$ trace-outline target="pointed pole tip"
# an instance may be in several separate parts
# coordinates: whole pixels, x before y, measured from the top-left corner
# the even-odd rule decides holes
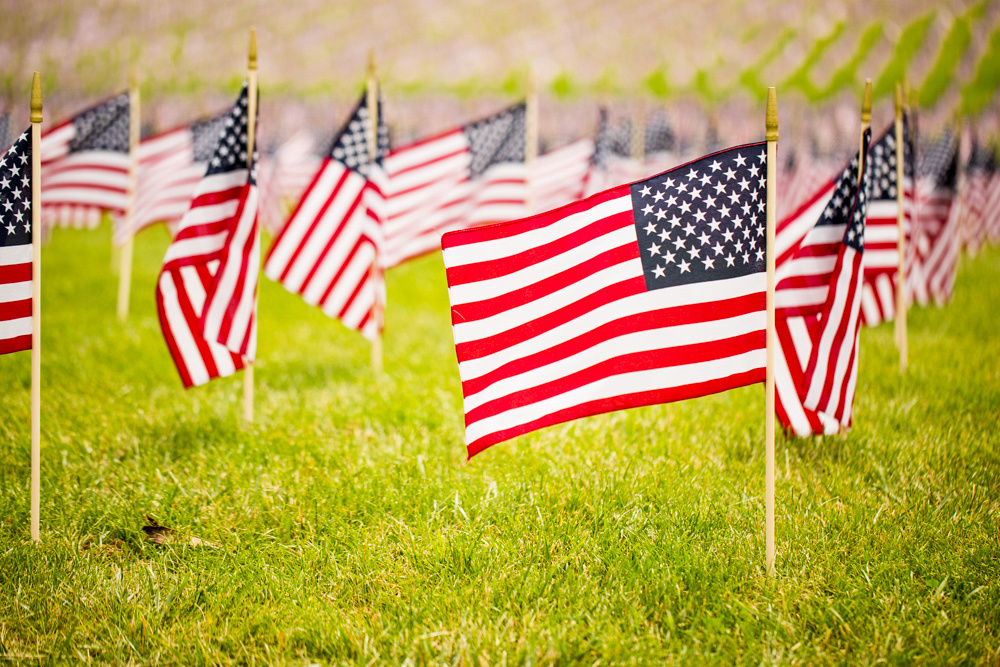
[[[376,64],[375,51],[374,47],[370,47],[368,51],[367,73],[369,78],[374,78],[376,74]]]
[[[248,68],[251,70],[257,70],[257,44],[255,27],[250,28],[248,56]]]
[[[42,103],[41,80],[39,72],[34,72],[33,76],[31,92],[30,105],[31,113],[30,118],[31,122],[42,122]]]
[[[896,117],[900,118],[902,115],[904,105],[903,96],[903,88],[902,84],[898,83],[895,85],[894,96],[894,104]]]
[[[767,93],[766,116],[766,141],[778,141],[778,118],[776,92],[775,87],[769,87]]]

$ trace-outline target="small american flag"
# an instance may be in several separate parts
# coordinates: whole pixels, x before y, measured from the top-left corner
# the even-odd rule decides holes
[[[129,95],[123,93],[83,112],[43,134],[41,138],[41,178],[45,185],[42,194],[42,225],[65,224],[77,227],[95,227],[100,221],[102,210],[120,214],[125,211],[129,169],[129,140],[130,124]]]
[[[990,223],[985,210],[987,205],[987,194],[994,167],[995,153],[982,143],[974,140],[966,172],[966,183],[964,197],[964,215],[960,225],[963,231],[963,241],[970,254],[976,255],[985,243],[988,237]]]
[[[862,266],[869,166],[860,187],[858,181],[859,153],[842,172],[839,177],[820,190],[819,197],[803,205],[797,213],[779,223],[776,244],[778,255],[776,270],[776,331],[778,342],[775,359],[776,412],[783,426],[799,435],[834,433],[850,424],[856,380],[859,320],[863,274]],[[868,130],[864,140],[865,154],[870,136]]]
[[[956,274],[960,248],[958,207],[953,205],[956,197],[958,166],[958,143],[953,133],[948,132],[932,143],[923,153],[917,183],[917,218],[914,227],[913,241],[924,284],[912,288],[919,298],[920,291],[929,295],[940,305],[950,300]]]
[[[992,244],[1000,243],[1000,170],[997,170],[997,158],[999,147],[993,142],[988,148],[990,158],[985,169],[987,176],[985,198],[983,209],[983,216],[986,223],[988,240]]]
[[[521,220],[446,234],[442,242],[452,310],[453,331],[463,389],[468,452],[471,456],[496,443],[546,426],[597,413],[700,396],[764,380],[766,358],[765,143],[755,143],[712,154],[645,181],[620,186],[559,209]]]
[[[31,349],[32,319],[32,275],[31,184],[32,154],[31,133],[30,129],[21,135],[0,159],[0,354]]]
[[[384,266],[389,268],[440,247],[441,234],[448,231],[519,218],[526,214],[528,189],[525,162],[525,104],[519,104],[488,118],[389,152],[385,164],[387,176]]]
[[[265,265],[265,274],[311,304],[320,307],[326,315],[338,318],[349,328],[359,331],[367,338],[374,339],[382,328],[379,313],[385,302],[384,285],[380,268],[376,264],[381,253],[385,178],[383,159],[388,149],[388,132],[379,107],[378,120],[378,151],[374,162],[369,159],[368,139],[372,124],[365,93],[348,121],[334,141],[324,161],[270,250]]]
[[[882,322],[894,320],[895,314],[895,294],[899,263],[898,240],[898,215],[897,152],[894,126],[890,126],[880,139],[870,147],[868,160],[872,173],[865,236],[864,263],[864,284],[862,296],[862,316],[865,326],[875,326]],[[913,157],[910,151],[909,129],[905,115],[903,120],[904,178],[904,229],[910,230],[913,207]]]
[[[116,230],[116,242],[121,243],[134,234],[151,225],[162,222],[174,228],[188,210],[195,188],[205,174],[207,164],[215,149],[218,138],[229,112],[212,118],[198,121],[142,140],[138,147],[138,163],[137,184],[133,209],[131,231],[120,225]]]
[[[167,251],[157,285],[157,302],[162,331],[185,387],[201,385],[216,377],[226,377],[244,366],[244,358],[253,361],[256,349],[256,297],[260,258],[257,212],[258,197],[254,168],[247,169],[248,91],[245,84],[238,101],[226,118],[204,176],[195,189],[188,212],[181,219],[178,233]]]

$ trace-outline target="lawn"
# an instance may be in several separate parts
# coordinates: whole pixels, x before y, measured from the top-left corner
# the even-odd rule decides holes
[[[241,424],[241,376],[184,391],[160,334],[153,297],[155,279],[168,239],[162,228],[145,231],[137,240],[132,316],[124,326],[117,322],[108,228],[93,232],[58,230],[43,251],[42,543],[28,541],[29,354],[0,356],[0,660],[19,663],[294,664],[757,664],[986,663],[1000,662],[1000,316],[1000,249],[962,262],[954,302],[944,308],[915,308],[909,317],[911,369],[900,378],[890,324],[863,333],[855,428],[848,436],[777,442],[777,577],[764,578],[763,389],[757,386],[705,398],[581,420],[503,443],[465,462],[460,395],[442,262],[435,254],[389,272],[385,376],[372,376],[367,343],[267,280],[261,290],[256,423]],[[147,515],[175,531],[160,545],[146,538]]]

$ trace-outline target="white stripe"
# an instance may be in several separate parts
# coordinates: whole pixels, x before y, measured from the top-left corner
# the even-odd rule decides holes
[[[394,150],[386,157],[385,164],[386,171],[391,177],[402,171],[425,164],[443,155],[468,149],[469,145],[465,133],[459,129],[440,137],[414,145],[406,146]]]
[[[342,266],[365,228],[368,214],[363,206],[358,206],[348,220],[327,254],[319,264],[312,278],[303,290],[302,282],[316,265],[319,253],[326,240],[332,235],[332,231],[325,233],[321,236],[315,235],[317,239],[323,239],[324,243],[317,243],[312,250],[313,257],[306,261],[297,261],[292,272],[284,283],[291,290],[297,292],[302,291],[303,300],[312,305],[319,305],[319,301]],[[328,216],[322,221],[329,226],[339,224],[343,217],[343,211],[333,216]],[[355,282],[351,289],[358,283]]]
[[[210,379],[193,334],[190,330],[179,304],[179,297],[173,279],[173,274],[169,271],[161,273],[158,285],[167,327],[173,338],[180,355],[183,364],[194,385],[200,385],[206,383]]]
[[[32,332],[31,326],[32,322],[32,317],[25,317],[16,319],[0,320],[0,340],[15,338],[21,336],[30,335]]]
[[[31,280],[21,282],[0,284],[0,303],[8,303],[22,301],[30,301],[32,298]]]
[[[7,266],[19,264],[30,264],[32,260],[32,244],[28,244],[7,246],[0,246],[0,266]]]
[[[874,291],[869,283],[862,284],[861,305],[861,309],[864,315],[864,319],[868,326],[876,326],[882,323],[882,317]]]
[[[489,434],[525,424],[558,411],[592,401],[638,392],[679,387],[722,378],[764,367],[766,351],[761,349],[734,356],[693,364],[625,373],[605,378],[538,402],[518,407],[480,420],[467,425],[466,440],[471,443]]]

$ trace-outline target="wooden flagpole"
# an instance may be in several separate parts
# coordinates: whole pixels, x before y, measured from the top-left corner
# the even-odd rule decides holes
[[[39,541],[40,511],[40,454],[41,338],[40,334],[41,320],[41,247],[42,243],[41,224],[40,142],[42,115],[42,101],[40,73],[34,72],[30,100],[30,110],[32,153],[31,165],[32,287],[32,334],[31,357],[31,457],[30,502],[30,531],[32,541]]]
[[[907,317],[905,257],[905,204],[904,181],[905,176],[904,161],[903,95],[902,86],[896,83],[894,99],[895,113],[896,165],[897,186],[896,191],[898,212],[897,216],[898,238],[897,248],[898,252],[898,265],[896,287],[896,312],[895,331],[897,347],[899,352],[899,369],[901,374],[905,372],[908,364]]]
[[[861,116],[862,121],[860,138],[858,176],[858,182],[860,185],[867,158],[863,153],[864,149],[864,138],[866,130],[870,128],[872,101],[872,86],[871,79],[867,78],[865,84]]]
[[[376,244],[370,275],[374,292],[373,313],[376,324],[376,330],[375,337],[372,341],[371,354],[372,371],[377,375],[382,373],[384,369],[383,346],[382,334],[384,318],[384,305],[381,301],[381,291],[380,287],[384,278],[380,263],[381,259]],[[379,84],[376,73],[376,66],[374,49],[370,48],[368,56],[368,67],[366,87],[366,103],[370,118],[370,124],[366,137],[369,159],[372,163],[376,160],[378,155],[379,99]]]
[[[525,104],[525,169],[527,173],[527,184],[526,207],[529,215],[532,211],[534,200],[534,183],[531,174],[538,155],[539,129],[539,106],[536,75],[533,69],[529,72],[528,89]]]
[[[139,145],[141,116],[140,111],[140,95],[137,72],[134,66],[130,69],[129,84],[130,114],[129,151],[129,169],[125,211],[123,223],[127,238],[119,253],[119,283],[117,309],[118,319],[123,322],[127,319],[129,313],[133,263],[134,215],[135,194],[137,185],[138,155],[137,150]]]
[[[247,158],[248,168],[252,168],[253,164],[257,102],[257,47],[255,29],[250,29],[248,56],[248,95]],[[254,418],[254,360],[245,359],[243,395],[244,418],[247,423],[252,423]],[[254,315],[259,326],[258,310],[255,304]],[[255,300],[260,298],[255,295]],[[259,228],[256,233],[259,234]]]
[[[776,88],[770,87],[767,94],[766,117],[767,161],[766,206],[766,253],[767,269],[766,324],[765,432],[766,468],[765,491],[766,521],[766,571],[768,576],[775,576],[775,528],[774,517],[775,495],[775,392],[774,363],[776,339],[775,330],[775,256],[776,214],[776,189],[778,122]]]

